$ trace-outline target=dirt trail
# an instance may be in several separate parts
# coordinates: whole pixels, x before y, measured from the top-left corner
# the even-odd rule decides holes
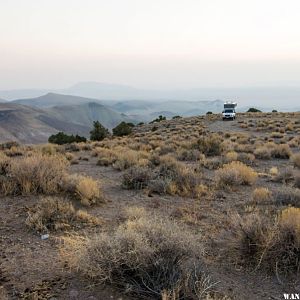
[[[219,131],[223,132],[228,131],[246,131],[244,130],[238,126],[238,120],[230,121],[216,120],[218,121],[213,121],[207,124],[208,127],[210,131],[215,132],[219,132]]]

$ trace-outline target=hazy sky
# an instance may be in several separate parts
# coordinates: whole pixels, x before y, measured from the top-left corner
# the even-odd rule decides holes
[[[300,0],[294,0],[105,0],[0,0],[0,89],[35,87],[62,88],[80,81],[95,81],[126,84],[146,88],[179,88],[217,86],[286,85],[300,84]]]

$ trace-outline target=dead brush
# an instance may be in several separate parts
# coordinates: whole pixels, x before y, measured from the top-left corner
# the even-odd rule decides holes
[[[276,205],[282,205],[286,206],[291,205],[296,207],[300,207],[300,189],[287,186],[277,190],[274,194],[274,198],[273,200]]]
[[[279,214],[277,218],[269,218],[256,212],[242,218],[237,214],[232,220],[232,227],[228,235],[222,240],[224,249],[226,255],[239,263],[255,269],[260,269],[273,272],[278,276],[279,272],[285,274],[299,271],[300,265],[299,257],[300,255],[300,208],[289,207],[285,209]]]
[[[300,153],[297,153],[291,156],[291,160],[294,166],[295,167],[300,169]]]
[[[25,147],[19,146],[12,146],[11,148],[3,150],[3,151],[8,157],[12,157],[21,156],[25,154],[26,152],[26,151]]]
[[[225,154],[225,158],[226,162],[228,162],[237,161],[238,159],[238,153],[234,151],[230,151]]]
[[[253,200],[258,203],[269,201],[271,198],[272,194],[268,188],[260,187],[261,188],[257,188],[253,191],[252,196]]]
[[[219,135],[215,134],[211,134],[209,135],[200,137],[196,143],[194,143],[193,148],[199,150],[199,151],[207,156],[213,156],[220,155],[222,152],[223,151],[222,146],[222,140]]]
[[[8,194],[26,195],[33,194],[55,194],[62,190],[60,188],[61,182],[66,173],[67,161],[62,155],[53,155],[51,156],[38,153],[34,153],[30,156],[25,156],[18,159],[11,159],[6,163],[5,170],[2,168],[3,175],[0,179],[0,185],[1,193]]]
[[[123,149],[117,152],[117,158],[113,165],[113,169],[114,168],[121,171],[125,170],[136,165],[146,165],[147,161],[149,157],[149,153],[148,153],[144,151],[136,151],[127,149]]]
[[[291,150],[288,144],[279,144],[281,145],[277,145],[271,148],[271,157],[275,158],[286,159],[290,158],[290,157],[292,154]]]
[[[276,182],[280,182],[286,184],[293,181],[294,179],[294,169],[293,171],[292,167],[287,167],[283,169],[277,172],[278,173],[274,176],[273,176],[272,180]]]
[[[251,167],[247,166],[243,163],[234,161],[230,163],[226,164],[221,168],[216,171],[215,176],[217,185],[221,187],[237,185],[251,185],[256,182],[258,175]]]
[[[149,184],[149,182],[154,176],[151,169],[150,169],[146,167],[134,166],[125,171],[122,178],[122,184],[124,188],[129,189],[133,189],[137,190],[146,188]]]
[[[85,176],[77,174],[73,174],[71,175],[67,175],[63,178],[62,189],[68,193],[74,194],[80,201],[83,205],[88,206],[104,202],[104,198],[102,192],[99,182],[90,177]]]
[[[199,150],[194,149],[190,150],[186,149],[181,149],[177,151],[177,154],[178,160],[183,161],[196,161],[200,160],[201,156],[201,154]]]
[[[83,237],[73,236],[64,238],[64,244],[61,249],[62,259],[66,261],[72,269],[98,283],[109,283],[141,298],[161,299],[161,295],[167,291],[177,291],[181,298],[199,299],[209,293],[214,284],[205,273],[205,269],[201,259],[203,248],[197,237],[174,222],[159,216],[140,212],[136,215],[128,216],[126,221],[109,234],[101,233],[91,237]]]
[[[261,159],[270,159],[271,157],[271,150],[265,146],[261,146],[259,147],[254,150],[254,154],[256,158]]]
[[[171,156],[166,155],[160,159],[160,164],[157,179],[162,180],[166,183],[166,189],[168,194],[173,195],[177,194],[181,196],[185,196],[198,197],[199,193],[198,192],[198,188],[201,184],[201,174],[198,173],[193,169],[187,166],[183,163],[178,161]]]
[[[86,225],[93,226],[99,225],[103,222],[100,219],[93,216],[84,211],[75,209],[71,202],[66,199],[55,197],[47,197],[41,199],[33,208],[29,209],[27,217],[25,223],[28,227],[40,233],[46,233],[44,232],[63,230],[69,229]]]

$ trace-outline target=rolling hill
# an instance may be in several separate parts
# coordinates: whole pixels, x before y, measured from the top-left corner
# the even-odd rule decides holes
[[[46,108],[55,106],[59,106],[64,105],[62,106],[71,105],[76,105],[91,102],[99,102],[98,100],[94,99],[76,96],[68,95],[53,93],[47,93],[45,95],[33,98],[27,98],[23,99],[13,100],[12,103],[14,103],[31,106],[33,107]]]
[[[213,101],[217,99],[238,101],[240,107],[251,105],[256,106],[263,104],[263,106],[284,111],[294,111],[295,107],[299,108],[300,89],[298,85],[292,86],[277,86],[222,87],[201,87],[186,89],[182,89],[178,88],[158,90],[150,89],[142,89],[124,85],[93,82],[81,82],[70,87],[63,89],[27,89],[5,90],[0,90],[0,97],[9,100],[39,97],[48,93],[79,96],[85,98],[91,99],[107,100],[115,102],[137,100],[156,102],[183,101],[197,101],[202,100]],[[159,109],[161,111],[166,109]]]
[[[165,101],[161,102],[155,101],[152,102],[148,101],[143,101],[134,100],[130,101],[121,101],[111,105],[112,109],[119,112],[130,116],[134,116],[145,121],[149,121],[158,116],[163,115],[169,118],[176,115],[186,116],[192,116],[205,114],[207,111],[211,111],[215,113],[222,111],[223,107],[223,101],[218,100],[212,101]]]
[[[33,101],[24,101],[27,105],[20,104],[16,101],[12,102],[0,103],[0,141],[4,141],[13,140],[24,143],[39,143],[46,142],[49,136],[59,131],[63,131],[69,134],[77,134],[89,137],[89,133],[92,127],[93,121],[99,120],[106,128],[111,129],[123,121],[130,122],[135,122],[135,120],[131,119],[124,114],[116,112],[105,106],[95,102],[91,102],[75,105],[64,105],[45,108],[42,109],[34,106],[37,100],[33,98]],[[45,103],[41,105],[47,106],[59,99],[70,100],[70,97],[50,97],[50,100],[47,94],[44,98]],[[78,103],[85,101],[86,98],[75,97]],[[63,103],[69,103],[67,100]]]
[[[37,143],[46,142],[50,135],[59,131],[62,131],[75,134],[86,135],[89,133],[90,127],[89,127],[58,119],[54,116],[49,115],[43,110],[18,104],[8,103],[0,103],[0,141],[12,140],[24,143]]]
[[[77,105],[67,105],[55,106],[50,108],[44,109],[48,114],[60,120],[72,120],[72,123],[91,127],[93,122],[94,121],[98,120],[107,128],[111,129],[123,121],[128,122],[135,122],[135,120],[130,118],[124,114],[115,111],[101,104],[94,102],[90,102]]]
[[[124,100],[120,101],[108,100],[99,100],[90,98],[54,93],[48,93],[45,95],[34,98],[19,99],[10,102],[45,109],[49,112],[54,114],[64,120],[71,120],[76,123],[85,125],[89,124],[94,120],[103,120],[103,124],[110,128],[114,127],[117,122],[128,119],[130,121],[134,120],[149,121],[161,114],[169,118],[176,115],[189,116],[204,114],[208,111],[218,112],[222,111],[223,102],[219,100],[211,101],[187,101],[181,100],[155,101],[133,100]],[[93,105],[86,105],[93,102]],[[128,116],[120,115],[124,114]]]

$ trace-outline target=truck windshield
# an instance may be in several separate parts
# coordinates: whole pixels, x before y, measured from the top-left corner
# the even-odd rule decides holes
[[[231,109],[227,109],[226,108],[225,113],[233,113],[233,110]]]

